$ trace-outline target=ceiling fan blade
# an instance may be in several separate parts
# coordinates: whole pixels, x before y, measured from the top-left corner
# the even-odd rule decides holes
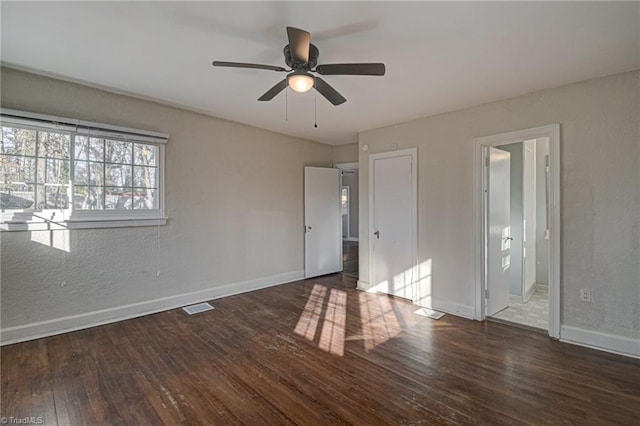
[[[330,102],[336,106],[346,102],[346,99],[331,86],[326,82],[319,77],[315,77],[315,81],[314,88]]]
[[[266,92],[259,98],[258,97],[258,101],[269,101],[272,99],[283,90],[287,87],[288,84],[287,79],[284,79],[278,83]]]
[[[257,69],[270,70],[274,71],[283,72],[287,71],[284,67],[259,64],[245,63],[233,62],[217,61],[213,61],[212,64],[214,66],[227,67],[244,68]]]
[[[318,65],[316,68],[316,72],[322,75],[360,75],[381,76],[385,74],[386,69],[384,63],[355,63],[353,64],[332,64]]]
[[[293,27],[286,27],[292,59],[296,62],[304,63],[308,63],[309,57],[310,33],[306,31]]]

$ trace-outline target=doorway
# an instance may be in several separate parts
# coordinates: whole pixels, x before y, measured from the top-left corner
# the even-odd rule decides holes
[[[342,271],[342,261],[341,232],[339,191],[340,187],[340,176],[339,169],[304,166],[304,236],[305,258],[305,278],[309,278]]]
[[[340,171],[341,181],[340,196],[342,227],[342,242],[343,274],[355,278],[359,278],[359,168],[358,163],[344,163],[335,165]]]
[[[559,125],[552,125],[538,128],[475,139],[475,217],[477,289],[476,294],[476,319],[490,318],[545,330],[553,337],[559,336]]]
[[[548,209],[548,180],[549,138],[543,137],[489,148],[488,206],[488,256],[487,261],[488,281],[487,315],[495,319],[518,324],[537,329],[548,330],[548,258],[549,254]],[[492,237],[491,232],[498,229],[497,224],[506,231],[499,237]],[[508,162],[499,163],[498,158],[508,158]],[[501,262],[495,258],[502,255]]]

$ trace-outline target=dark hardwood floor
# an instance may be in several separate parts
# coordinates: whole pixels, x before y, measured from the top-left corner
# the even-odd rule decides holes
[[[1,347],[1,415],[15,418],[42,417],[45,424],[76,425],[127,424],[153,425],[197,424],[352,424],[375,425],[387,424],[578,425],[640,425],[640,361],[553,341],[541,334],[496,323],[480,323],[448,315],[437,321],[414,314],[416,307],[400,299],[355,291],[355,279],[333,275],[212,301],[215,310],[189,316],[178,309],[95,328]]]
[[[343,274],[356,278],[358,278],[359,270],[359,256],[358,249],[359,243],[354,241],[349,241],[343,240]]]

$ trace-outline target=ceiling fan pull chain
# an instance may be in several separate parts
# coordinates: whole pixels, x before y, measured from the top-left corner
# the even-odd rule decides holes
[[[317,128],[317,92],[318,91],[314,92],[314,128]]]
[[[285,93],[285,122],[288,122],[288,88],[286,88]]]

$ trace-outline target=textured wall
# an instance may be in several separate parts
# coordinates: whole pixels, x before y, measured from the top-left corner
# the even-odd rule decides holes
[[[2,107],[96,121],[109,124],[166,132],[171,136],[166,149],[166,210],[169,220],[167,226],[132,228],[65,231],[53,234],[29,232],[5,232],[1,234],[1,319],[3,328],[11,327],[223,286],[232,283],[264,279],[268,281],[299,274],[303,271],[303,165],[332,166],[332,146],[295,138],[154,103],[5,68],[2,72]]]
[[[359,145],[369,144],[368,152],[360,151],[360,220],[362,229],[368,229],[368,194],[369,154],[391,150],[395,143],[399,148],[418,147],[419,201],[419,261],[431,259],[434,306],[471,308],[474,302],[473,197],[473,138],[557,123],[561,125],[561,257],[561,320],[563,324],[604,333],[635,338],[640,337],[640,138],[639,126],[640,73],[635,71],[542,91],[480,106],[360,133]],[[360,240],[360,280],[368,282],[368,232],[362,232]],[[592,288],[593,304],[579,302],[579,288]]]
[[[358,162],[358,143],[354,143],[350,144],[333,146],[333,160],[334,164]]]

